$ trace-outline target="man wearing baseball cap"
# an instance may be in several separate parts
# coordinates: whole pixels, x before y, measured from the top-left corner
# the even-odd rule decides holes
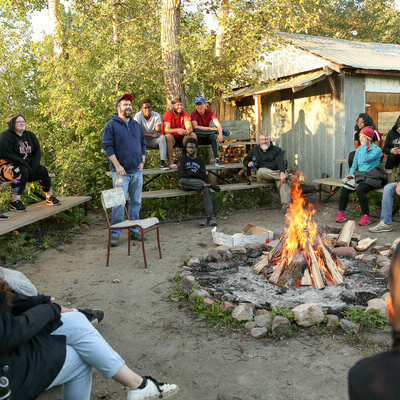
[[[371,219],[369,215],[369,206],[367,194],[368,192],[381,187],[385,176],[384,171],[379,169],[381,154],[381,148],[372,142],[375,133],[373,127],[367,126],[360,131],[360,140],[361,146],[357,148],[352,166],[345,180],[355,180],[354,185],[356,189],[350,189],[351,186],[345,184],[342,188],[339,203],[339,210],[334,222],[343,223],[346,219],[345,212],[350,194],[355,191],[359,200],[362,212],[362,216],[358,224],[364,226],[371,223]]]
[[[126,198],[128,192],[130,198],[129,211],[129,220],[138,220],[141,206],[141,196],[143,180],[142,171],[145,163],[146,147],[146,142],[144,133],[139,123],[132,118],[132,95],[127,93],[118,99],[116,103],[117,113],[112,114],[110,119],[105,126],[102,133],[102,146],[110,161],[112,173],[113,187],[122,187]],[[124,221],[124,210],[122,205],[112,208],[111,225]],[[115,229],[111,231],[111,246],[116,247],[122,231],[121,229]],[[130,231],[131,239],[141,241],[141,237],[137,228]]]
[[[224,140],[222,135],[229,136],[232,132],[225,130],[223,130],[220,122],[213,111],[206,108],[206,100],[202,97],[197,97],[195,100],[196,109],[191,114],[191,118],[194,131],[197,135],[199,144],[211,144],[215,161],[214,162],[215,166],[222,167],[223,165],[219,158],[218,142],[220,143]],[[210,127],[211,120],[214,123],[215,127]]]

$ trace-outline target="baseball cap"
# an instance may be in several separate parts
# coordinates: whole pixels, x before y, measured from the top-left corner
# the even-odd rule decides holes
[[[120,102],[125,99],[126,99],[132,102],[133,100],[133,98],[131,94],[127,93],[123,95],[117,100],[116,105],[117,108],[119,103]]]
[[[200,103],[201,103],[205,104],[206,102],[204,98],[202,97],[198,97],[196,98],[195,99],[195,104]]]

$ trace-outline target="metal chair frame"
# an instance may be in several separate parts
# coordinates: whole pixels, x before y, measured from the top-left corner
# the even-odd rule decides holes
[[[128,229],[128,255],[130,255],[130,229],[134,227],[138,227],[141,234],[142,248],[145,266],[147,269],[147,261],[144,242],[144,234],[156,229],[157,233],[157,240],[160,259],[162,258],[162,254],[160,242],[159,227],[159,222],[157,218],[150,218],[132,221],[130,220],[126,206],[126,201],[123,190],[121,187],[111,189],[102,191],[101,196],[102,205],[104,211],[108,229],[108,245],[106,266],[109,266],[110,253],[111,233],[111,229]],[[109,216],[107,212],[108,209],[120,205],[124,206],[124,210],[127,220],[125,220],[123,226],[113,226],[111,225]],[[147,223],[151,220],[154,220],[154,224],[146,227]]]

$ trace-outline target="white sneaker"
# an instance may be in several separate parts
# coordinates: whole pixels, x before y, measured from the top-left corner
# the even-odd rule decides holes
[[[143,389],[128,389],[127,400],[158,399],[163,399],[171,397],[178,392],[179,388],[178,385],[159,382],[150,376],[145,376],[147,377],[143,377],[145,385]]]
[[[387,232],[392,231],[392,226],[391,224],[387,224],[382,221],[381,220],[378,224],[370,228],[369,227],[369,231],[374,233]]]

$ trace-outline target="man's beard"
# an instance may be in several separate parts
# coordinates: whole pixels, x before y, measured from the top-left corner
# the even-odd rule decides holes
[[[261,149],[264,151],[265,151],[270,147],[269,143],[268,145],[260,145]]]
[[[132,110],[125,110],[124,109],[123,114],[126,118],[129,118],[131,116],[132,112]]]

